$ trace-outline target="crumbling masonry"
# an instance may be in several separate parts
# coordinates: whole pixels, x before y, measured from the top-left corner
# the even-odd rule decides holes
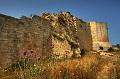
[[[101,46],[105,48],[109,48],[111,46],[109,43],[108,38],[108,34],[107,27],[106,23],[94,22],[85,22],[82,20],[70,14],[70,12],[61,12],[54,14],[44,13],[40,16],[34,15],[30,17],[27,17],[23,16],[18,19],[17,19],[13,17],[1,14],[0,15],[0,66],[7,66],[12,63],[16,62],[16,60],[26,57],[28,57],[32,59],[38,59],[51,56],[52,55],[53,55],[59,58],[60,57],[67,56],[65,57],[70,57],[74,55],[79,57],[80,55],[81,49],[88,50],[99,50],[100,45]]]

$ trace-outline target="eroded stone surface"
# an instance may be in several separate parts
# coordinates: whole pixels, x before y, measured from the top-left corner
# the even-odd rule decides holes
[[[74,55],[76,55],[78,58],[80,55],[80,50],[82,49],[87,50],[91,50],[97,47],[97,46],[94,45],[97,43],[99,43],[99,45],[107,47],[109,46],[108,36],[106,26],[100,24],[96,25],[95,22],[93,23],[90,22],[90,24],[81,20],[74,16],[69,12],[61,12],[52,14],[48,13],[44,13],[40,16],[34,15],[31,17],[22,16],[21,18],[17,19],[13,17],[1,14],[0,15],[0,66],[6,66],[22,58],[28,57],[31,59],[38,59],[50,56],[54,54],[57,57],[61,57],[65,56],[70,57]],[[94,49],[97,50],[99,49]]]

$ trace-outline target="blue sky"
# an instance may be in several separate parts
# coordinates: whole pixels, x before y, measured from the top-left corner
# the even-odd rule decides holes
[[[40,13],[45,12],[53,13],[55,12],[66,11],[70,11],[73,15],[78,17],[79,18],[84,20],[85,21],[91,21],[91,20],[107,22],[108,23],[109,33],[110,42],[113,44],[115,44],[120,43],[120,0],[0,0],[0,13],[1,13],[12,16],[17,17],[17,18],[21,16],[21,15],[30,16],[30,14],[35,14],[40,15]]]

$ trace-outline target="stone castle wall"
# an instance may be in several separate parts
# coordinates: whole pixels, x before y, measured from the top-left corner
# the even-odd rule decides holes
[[[32,16],[32,19],[25,17],[21,17],[20,22],[24,23],[23,27],[24,27],[25,30],[24,35],[25,38],[23,44],[25,46],[20,46],[24,49],[20,49],[21,53],[20,51],[20,54],[24,53],[23,54],[26,52],[28,55],[26,56],[34,56],[31,58],[41,58],[41,57],[49,55],[48,52],[51,53],[51,45],[50,41],[51,41],[50,29],[50,25],[49,21],[45,20],[45,19],[38,16],[34,16],[33,18]],[[32,55],[33,54],[35,55]]]
[[[40,16],[35,15],[31,17],[27,17],[23,16],[18,19],[17,19],[13,17],[0,14],[0,66],[4,66],[5,64],[5,67],[15,62],[20,59],[28,57],[28,58],[33,59],[39,59],[51,56],[52,55],[53,55],[59,58],[62,57],[70,57],[74,55],[75,56],[79,57],[82,49],[87,50],[93,50],[91,49],[98,50],[99,45],[100,46],[104,46],[108,47],[110,45],[108,39],[107,27],[106,26],[104,23],[101,24],[94,22],[87,23],[80,19],[72,15],[68,12],[62,12],[54,14],[44,13]]]
[[[79,43],[79,46],[81,49],[90,50],[92,49],[92,44],[91,31],[89,27],[88,27],[89,25],[85,22],[80,19],[79,19],[76,17],[72,15],[68,12],[59,12],[61,13],[54,14],[44,13],[42,16],[47,19],[50,20],[50,21],[52,28],[53,31],[63,38],[65,38],[65,36],[68,36],[70,41],[75,40],[73,41]]]
[[[92,41],[93,45],[91,46],[93,46],[93,50],[98,50],[101,48],[99,47],[107,48],[111,47],[110,42],[109,44],[108,33],[107,24],[103,22],[90,22],[91,33],[92,37]]]
[[[80,25],[77,29],[78,30],[76,35],[78,38],[78,39],[80,46],[81,49],[90,50],[92,50],[92,42],[91,31],[89,27],[88,26],[90,25],[84,26]]]
[[[14,53],[17,51],[17,47],[16,42],[17,44],[16,38],[17,40],[16,31],[18,29],[14,29],[17,28],[18,20],[14,18],[12,18],[8,16],[0,15],[0,65],[3,65],[4,67],[4,64],[8,65],[9,63],[14,62],[14,61],[16,57],[17,54],[18,56],[18,53]]]
[[[34,59],[34,58],[37,59],[42,58],[42,57],[51,55],[52,51],[51,46],[52,43],[49,42],[51,42],[50,25],[49,21],[46,20],[38,16],[34,16],[33,18],[23,17],[22,17],[19,19],[14,18],[9,16],[4,15],[0,15],[0,66],[3,66],[4,68],[4,65],[7,66],[13,63],[22,58],[24,58],[28,57]]]
[[[52,38],[52,50],[54,51],[53,54],[54,54],[58,57],[71,57],[73,53],[72,49],[71,51],[71,46],[68,42],[68,41],[65,40],[65,41],[58,40],[57,38],[53,37]]]

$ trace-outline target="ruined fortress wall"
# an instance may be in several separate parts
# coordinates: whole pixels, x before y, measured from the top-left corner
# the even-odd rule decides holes
[[[96,22],[97,29],[98,41],[101,42],[109,42],[108,37],[108,33],[107,24],[102,22],[98,22],[97,24]]]
[[[31,17],[27,17],[23,16],[19,19],[12,17],[0,14],[0,66],[8,65],[15,62],[16,60],[28,57],[31,59],[38,59],[50,56],[53,54],[60,57],[68,55],[67,56],[69,57],[74,55],[77,54],[77,56],[80,56],[80,49],[91,50],[98,50],[100,46],[105,47],[110,47],[109,41],[108,38],[108,33],[107,26],[105,23],[93,22],[88,23],[81,20],[76,17],[75,17],[68,12],[59,12],[61,13],[53,14],[45,13],[41,16],[39,16],[35,15]]]
[[[23,17],[22,16],[19,20],[12,17],[11,17],[4,15],[0,15],[0,66],[6,67],[6,66],[10,65],[10,64],[15,62],[19,59],[27,57],[34,59],[37,59],[42,58],[46,56],[50,56],[52,52],[51,43],[52,45],[51,41],[50,26],[49,21],[46,20],[38,16],[34,16],[33,18]]]
[[[74,36],[76,32],[75,31],[75,25],[74,27],[75,21],[74,23],[73,16],[68,12],[62,12],[55,14],[43,13],[42,16],[43,17],[49,20],[51,24],[52,34],[54,37],[53,39],[52,37],[53,54],[54,54],[59,57],[66,56],[70,57],[71,55],[72,57],[73,52],[78,53],[80,56],[80,48],[75,48],[77,49],[72,50],[71,46],[72,45],[68,44],[72,42],[73,44],[78,43],[75,38]]]
[[[62,12],[55,14],[43,13],[43,17],[50,20],[51,26],[53,27],[53,31],[57,33],[62,37],[64,38],[64,36],[69,36],[69,40],[79,43],[79,46],[81,49],[90,50],[92,49],[92,44],[91,31],[87,23],[70,14],[70,12]]]
[[[24,33],[25,37],[24,42],[23,41],[24,46],[21,46],[24,48],[19,51],[21,51],[20,54],[21,54],[23,53],[22,57],[24,55],[24,52],[26,52],[28,57],[33,58],[37,58],[37,59],[42,57],[47,56],[51,54],[51,45],[50,40],[51,42],[50,26],[49,21],[45,20],[45,19],[38,16],[33,16],[32,19],[28,18],[24,18],[24,17],[19,20],[23,21],[24,25],[23,25],[25,28],[25,35]]]
[[[73,53],[73,51],[71,49],[71,45],[67,42],[69,41],[65,40],[62,41],[54,37],[52,37],[52,46],[53,54],[58,57],[65,57],[66,56],[71,57]]]
[[[106,48],[110,47],[111,46],[108,39],[108,33],[107,24],[102,22],[90,22],[90,25],[92,37],[93,49],[94,50],[98,50],[100,46]]]
[[[16,45],[17,41],[17,39],[16,41],[17,37],[16,33],[17,35],[17,30],[18,20],[9,16],[5,16],[1,14],[0,17],[0,65],[5,66],[3,65],[8,65],[13,62],[15,62],[15,60],[17,57],[18,53],[17,44]]]
[[[80,26],[77,28],[78,32],[77,30],[77,35],[80,46],[81,49],[90,50],[92,50],[92,41],[90,28],[87,27],[89,26]]]

